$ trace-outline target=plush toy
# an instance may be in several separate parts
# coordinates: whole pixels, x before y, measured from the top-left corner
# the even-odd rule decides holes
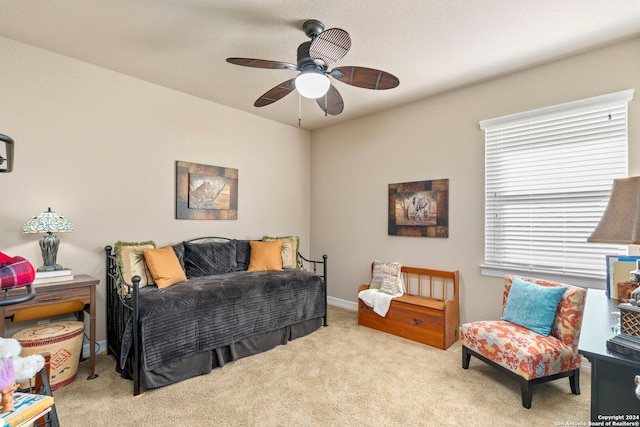
[[[5,413],[13,410],[13,393],[18,387],[17,383],[28,381],[30,379],[44,367],[45,361],[43,356],[39,354],[30,355],[25,357],[20,357],[21,347],[20,342],[12,338],[0,338],[0,406],[2,406],[0,413]]]

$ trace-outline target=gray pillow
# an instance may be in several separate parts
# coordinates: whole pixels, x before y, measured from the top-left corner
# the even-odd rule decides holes
[[[184,259],[184,251],[185,253],[184,244],[182,243],[178,243],[174,245],[172,245],[172,247],[176,255],[183,270],[185,270]]]
[[[237,271],[247,271],[250,261],[250,257],[251,249],[249,240],[236,240],[236,253],[237,267]]]
[[[226,242],[219,242],[197,243],[183,242],[184,248],[184,263],[186,274],[188,278],[197,277],[220,274],[237,271],[236,248],[236,240]]]

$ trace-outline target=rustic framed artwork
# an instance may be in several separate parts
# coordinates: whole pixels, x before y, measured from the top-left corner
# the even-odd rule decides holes
[[[436,180],[389,184],[388,193],[388,235],[448,238],[449,230],[448,218],[449,184],[449,179]]]
[[[238,169],[200,164],[181,161],[176,161],[176,219],[211,220],[237,220],[238,211]]]

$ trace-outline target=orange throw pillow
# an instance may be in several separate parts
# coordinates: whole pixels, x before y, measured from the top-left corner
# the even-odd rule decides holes
[[[251,250],[249,266],[247,270],[249,272],[266,271],[283,271],[283,265],[281,252],[283,244],[283,240],[263,241],[250,241]]]
[[[170,245],[159,249],[144,248],[143,253],[148,268],[158,288],[166,288],[174,284],[188,280],[173,249]]]

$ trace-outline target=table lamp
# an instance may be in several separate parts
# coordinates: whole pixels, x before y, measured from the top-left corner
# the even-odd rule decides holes
[[[610,199],[605,211],[599,223],[587,241],[589,242],[631,244],[640,245],[640,177],[631,177],[623,179],[616,179],[613,184]],[[629,303],[621,303],[618,307],[620,311],[620,333],[607,341],[607,349],[628,355],[640,360],[640,305],[640,287],[633,292]]]
[[[59,243],[59,238],[52,233],[73,232],[73,225],[64,216],[52,211],[50,206],[47,211],[41,213],[27,220],[23,228],[23,233],[43,233],[45,234],[40,241],[40,246],[44,263],[41,267],[37,268],[37,272],[65,270],[62,266],[56,263],[57,254]]]

